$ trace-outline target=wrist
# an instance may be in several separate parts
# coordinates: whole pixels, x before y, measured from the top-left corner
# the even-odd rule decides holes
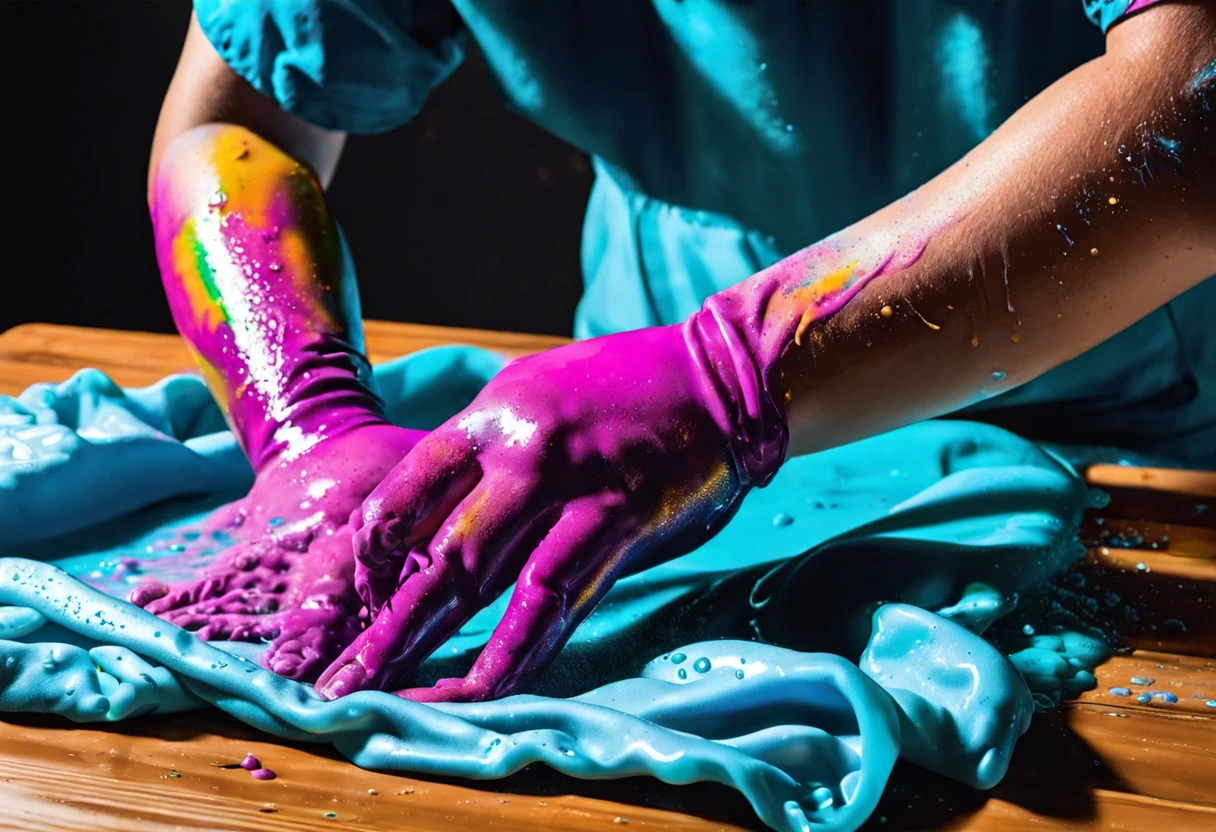
[[[382,402],[371,386],[370,366],[364,357],[347,344],[315,345],[292,369],[272,401],[250,402],[247,408],[233,408],[232,417],[238,424],[255,470],[274,461],[293,458],[319,443],[370,427],[390,427]]]
[[[769,482],[785,459],[789,438],[789,432],[781,402],[775,398],[770,387],[767,370],[757,355],[756,335],[748,325],[739,300],[729,293],[711,296],[680,328],[690,355],[705,382],[701,386],[705,408],[725,438],[740,478],[746,485],[763,487]]]

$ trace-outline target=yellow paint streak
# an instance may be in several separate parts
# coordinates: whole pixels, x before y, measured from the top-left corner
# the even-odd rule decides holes
[[[319,292],[316,271],[316,255],[310,251],[307,240],[295,229],[287,229],[280,232],[279,251],[283,261],[282,267],[288,270],[288,274],[295,284],[299,296],[308,300],[313,314],[306,317],[308,321],[332,329],[338,326],[330,311],[323,302]]]
[[[912,304],[911,301],[905,298],[905,300],[914,313],[921,319],[923,323],[931,329],[936,331],[941,329],[940,325],[935,324],[926,319]]]
[[[809,285],[790,293],[795,304],[807,304],[795,333],[795,344],[801,346],[801,337],[817,316],[816,303],[824,297],[837,293],[843,289],[854,275],[858,261],[854,260],[840,269],[830,273]]]
[[[689,511],[713,502],[721,496],[728,486],[733,466],[725,456],[716,461],[713,469],[701,483],[690,492],[686,488],[670,487],[664,490],[656,510],[640,528],[636,538],[641,539],[650,537],[662,528],[671,524],[684,522]],[[618,546],[612,557],[602,564],[593,577],[574,600],[572,608],[577,610],[592,602],[609,576],[619,573],[620,561],[631,549],[626,546]]]
[[[237,127],[225,127],[215,135],[211,155],[211,163],[217,177],[219,190],[225,200],[223,204],[225,213],[241,215],[248,225],[265,230],[271,223],[267,213],[276,196],[281,194],[288,179],[299,175],[312,176],[307,168],[291,157],[250,131]]]
[[[462,507],[460,515],[450,530],[449,539],[458,546],[472,537],[474,531],[483,527],[482,516],[490,499],[492,489],[485,489],[480,491],[478,495],[469,505]]]
[[[192,318],[199,326],[213,333],[224,317],[223,310],[212,298],[199,270],[196,253],[197,239],[194,219],[186,219],[173,241],[172,256],[174,269],[180,280],[183,289],[189,301]]]
[[[220,370],[209,362],[191,346],[191,351],[205,383],[211,392],[224,415],[228,422],[236,395],[229,396],[229,387]],[[234,430],[235,435],[240,439],[240,433]]]

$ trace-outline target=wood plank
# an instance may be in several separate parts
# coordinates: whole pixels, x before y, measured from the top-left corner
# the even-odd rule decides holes
[[[712,832],[750,828],[725,821],[704,819],[682,812],[642,805],[643,795],[635,792],[636,805],[562,793],[574,782],[562,778],[512,777],[516,790],[509,792],[362,770],[325,752],[325,748],[278,743],[214,711],[100,727],[69,727],[66,723],[33,717],[0,722],[0,800],[6,808],[0,827],[45,832],[78,832],[83,829],[129,831],[135,821],[139,830],[215,829],[269,832],[296,830],[375,829],[449,830],[456,821],[466,828],[514,830],[593,829],[634,829]],[[274,781],[257,781],[241,768],[231,768],[251,752],[278,775]],[[667,789],[667,797],[679,800],[679,789]],[[735,806],[735,812],[746,814],[746,807]]]
[[[1084,693],[1075,700],[1076,704],[1100,706],[1105,709],[1129,713],[1154,713],[1167,717],[1182,714],[1208,719],[1212,724],[1196,726],[1196,730],[1209,732],[1209,747],[1213,753],[1212,765],[1216,765],[1216,708],[1206,705],[1208,701],[1216,702],[1216,659],[1149,651],[1135,651],[1129,655],[1114,655],[1095,672],[1098,684],[1095,689]],[[1171,692],[1177,696],[1178,702],[1172,705],[1159,696],[1147,704],[1138,703],[1137,696],[1149,691]],[[1110,688],[1123,688],[1131,691],[1130,697],[1110,693]],[[1133,682],[1132,679],[1151,680],[1146,683]],[[1216,779],[1216,769],[1212,773]]]
[[[1085,585],[1075,590],[1078,594],[1090,597],[1100,606],[1118,603],[1118,610],[1133,610],[1134,618],[1125,613],[1111,619],[1124,645],[1131,648],[1216,658],[1216,560],[1179,556],[1160,551],[1097,547],[1089,550],[1085,559],[1073,570],[1087,577]]]
[[[939,809],[927,821],[925,813],[914,817],[879,815],[864,827],[868,830],[940,830],[944,832],[1024,832],[1029,829],[1051,832],[1092,832],[1096,830],[1119,830],[1175,832],[1210,832],[1216,822],[1216,809],[1098,789],[1089,793],[1086,805],[1053,811],[989,796],[979,809],[971,812],[961,810],[948,817]]]
[[[1156,488],[1116,487],[1102,487],[1110,497],[1110,504],[1100,513],[1107,518],[1119,518],[1137,522],[1147,517],[1161,524],[1175,524],[1216,530],[1216,503],[1209,498],[1188,493],[1177,494]]]
[[[133,332],[42,324],[24,324],[0,334],[0,394],[16,395],[33,383],[64,381],[80,368],[94,366],[105,370],[117,383],[127,386],[146,386],[174,372],[194,372],[194,363],[184,342],[176,335]],[[569,339],[550,336],[367,321],[364,327],[370,360],[376,363],[434,346],[467,343],[516,357],[568,343]]]
[[[1099,686],[1059,709],[1036,715],[1027,734],[1018,742],[1008,776],[990,793],[971,789],[903,763],[898,765],[876,815],[867,826],[872,829],[956,829],[971,832],[1032,828],[1048,830],[1103,829],[1209,829],[1216,818],[1216,711],[1208,712],[1202,701],[1189,699],[1188,693],[1209,691],[1216,682],[1216,661],[1139,651],[1131,656],[1117,656],[1097,670]],[[1151,705],[1109,694],[1109,686],[1126,686],[1133,675],[1154,679],[1152,686],[1129,685],[1136,690],[1172,690],[1180,696],[1176,707],[1155,699]]]
[[[1081,539],[1091,545],[1112,548],[1126,547],[1133,548],[1149,547],[1154,551],[1163,551],[1178,556],[1216,559],[1216,529],[1140,520],[1129,520],[1120,518],[1089,516],[1083,524],[1080,533]]]
[[[426,348],[455,343],[471,344],[514,357],[538,352],[568,343],[571,339],[554,336],[489,331],[485,330],[409,324],[370,320],[365,322],[365,335],[371,359],[375,361],[407,354]]]
[[[1098,789],[1092,792],[1092,812],[1080,817],[1058,817],[1035,812],[1025,806],[994,798],[986,803],[983,812],[973,818],[949,828],[966,829],[970,832],[1023,832],[1027,829],[1058,830],[1159,830],[1171,832],[1210,832],[1216,822],[1216,809]]]
[[[1178,495],[1187,495],[1200,499],[1216,500],[1216,472],[1129,466],[1107,464],[1091,465],[1086,472],[1086,478],[1089,483],[1101,488],[1127,488],[1150,491],[1160,491]]]

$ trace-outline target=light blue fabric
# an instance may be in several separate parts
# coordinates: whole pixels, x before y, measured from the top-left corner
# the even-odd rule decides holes
[[[529,695],[488,704],[427,707],[368,692],[331,703],[256,666],[262,645],[211,645],[92,587],[122,598],[142,577],[181,578],[176,560],[154,542],[247,487],[250,474],[199,378],[178,375],[144,390],[122,390],[97,371],[84,371],[62,385],[36,385],[17,399],[0,398],[0,606],[0,664],[0,710],[54,712],[77,721],[109,721],[212,704],[257,727],[285,738],[330,743],[360,766],[494,779],[536,760],[578,777],[652,775],[670,782],[717,781],[741,790],[764,822],[776,829],[854,829],[874,809],[896,755],[983,789],[998,781],[1032,710],[1030,693],[1015,667],[1030,671],[1036,698],[1045,702],[1090,686],[1102,646],[1081,636],[1037,642],[1018,636],[999,650],[977,635],[1014,608],[1018,598],[1082,554],[1074,531],[1090,495],[1069,466],[998,427],[962,422],[930,422],[787,464],[770,487],[750,494],[736,518],[706,546],[683,558],[619,581]],[[427,351],[377,367],[376,378],[397,423],[429,428],[464,406],[503,361],[483,350],[455,347]],[[505,598],[478,615],[423,666],[418,682],[465,671],[502,614]]]
[[[1133,0],[1082,0],[1086,15],[1105,33],[1111,25],[1122,17],[1133,4]]]
[[[453,16],[450,6],[440,0],[414,0],[404,3],[381,3],[374,0],[197,0],[194,5],[199,24],[224,61],[258,90],[274,99],[286,110],[326,129],[363,133],[379,132],[399,125],[417,113],[429,92],[449,75],[464,57],[463,38],[452,28]]]

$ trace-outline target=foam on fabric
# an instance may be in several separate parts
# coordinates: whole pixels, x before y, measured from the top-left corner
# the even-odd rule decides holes
[[[143,390],[122,390],[97,371],[84,371],[62,385],[37,385],[16,399],[0,399],[0,541],[0,697],[0,711],[53,712],[79,722],[110,721],[213,705],[277,737],[328,743],[361,767],[480,779],[500,778],[536,761],[578,778],[649,775],[673,784],[710,780],[738,789],[772,829],[855,829],[873,812],[897,756],[977,788],[990,788],[1004,775],[1015,740],[1027,728],[1035,694],[1048,701],[1086,682],[1102,651],[1065,632],[1043,637],[1010,660],[978,634],[1015,607],[1022,594],[1080,557],[1075,531],[1090,494],[1069,465],[1005,430],[968,422],[929,422],[787,463],[769,487],[751,492],[735,519],[708,544],[685,557],[620,580],[529,694],[487,703],[424,706],[374,691],[331,701],[259,667],[260,645],[205,642],[119,599],[147,575],[165,579],[174,563],[148,546],[248,487],[251,474],[200,379],[180,375]],[[427,429],[463,407],[504,361],[481,349],[447,346],[383,364],[375,373],[394,422]],[[505,597],[475,617],[419,669],[417,682],[462,673],[481,649],[505,607]]]

